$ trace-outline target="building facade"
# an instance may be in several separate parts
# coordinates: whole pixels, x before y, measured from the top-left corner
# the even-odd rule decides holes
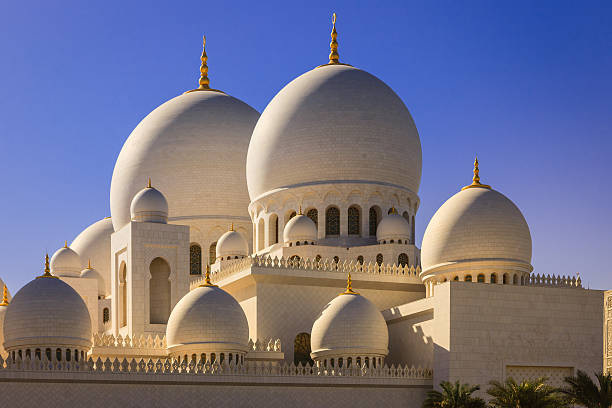
[[[166,102],[149,114],[128,137],[115,165],[110,192],[111,216],[94,223],[54,254],[43,273],[11,297],[7,290],[0,308],[1,335],[0,390],[17,406],[67,403],[94,406],[200,406],[203,399],[218,406],[317,406],[421,406],[427,392],[443,381],[460,381],[483,386],[492,380],[545,377],[555,386],[578,369],[593,372],[612,367],[612,294],[583,288],[580,277],[555,276],[533,272],[531,232],[519,208],[508,198],[480,180],[479,162],[475,159],[471,183],[457,191],[431,218],[419,249],[415,243],[415,219],[418,209],[422,159],[420,138],[412,116],[398,95],[376,76],[339,61],[335,16],[329,61],[289,82],[272,100],[261,115],[242,101],[210,87],[206,51],[202,55],[200,86]]]

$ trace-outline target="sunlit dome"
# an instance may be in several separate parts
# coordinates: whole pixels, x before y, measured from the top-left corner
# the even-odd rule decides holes
[[[186,218],[201,217],[248,217],[247,209],[249,202],[246,186],[245,163],[248,144],[259,113],[245,103],[222,92],[208,89],[208,77],[200,78],[201,90],[180,95],[162,104],[141,121],[125,142],[115,165],[111,182],[110,203],[113,227],[118,230],[130,221],[130,204],[132,199],[149,177],[153,179],[156,188],[164,192],[169,204],[171,222],[174,217]],[[202,199],[203,195],[210,195],[215,199]]]
[[[168,349],[171,355],[182,355],[182,353],[219,353],[223,352],[243,354],[247,352],[249,337],[249,328],[246,316],[239,303],[230,295],[218,287],[211,284],[207,273],[207,283],[192,290],[179,301],[172,311],[168,321],[166,333]]]
[[[302,214],[300,209],[300,214],[295,216],[284,226],[283,237],[285,243],[305,242],[314,243],[317,239],[317,228],[312,219]]]
[[[233,224],[229,231],[226,232],[218,239],[216,247],[216,260],[226,260],[246,257],[249,251],[247,242],[243,235],[239,232],[234,230]]]
[[[328,64],[307,72],[286,85],[272,100],[265,109],[255,127],[249,146],[247,158],[247,179],[250,198],[254,201],[273,192],[294,187],[313,186],[328,183],[363,183],[390,186],[417,193],[421,176],[421,145],[417,130],[410,113],[402,101],[389,86],[373,75],[351,66],[342,64]]]
[[[352,289],[349,275],[349,283],[346,291],[335,298],[325,306],[313,325],[311,335],[311,356],[316,362],[326,359],[352,356],[369,357],[385,357],[388,353],[388,329],[384,318],[381,313],[372,302]]]
[[[110,286],[110,268],[111,235],[114,231],[111,219],[107,217],[92,224],[82,231],[72,242],[70,246],[79,256],[81,261],[85,263],[89,261],[95,266],[96,272],[100,274],[104,281],[104,285],[99,288],[104,290],[104,295],[110,295],[111,291]]]
[[[147,187],[138,192],[134,197],[131,203],[130,207],[131,221],[146,222],[166,223],[168,216],[168,203],[164,195],[158,190],[152,186],[149,178],[149,183]]]
[[[93,279],[96,281],[98,289],[98,296],[105,296],[105,282],[103,278],[99,272],[91,266],[90,262],[85,270],[82,271],[80,277],[87,279]]]
[[[68,246],[66,241],[64,246],[56,251],[52,257],[51,260],[50,266],[52,274],[56,276],[69,277],[79,277],[82,269],[82,265],[80,257],[73,249]]]
[[[407,243],[410,239],[411,233],[411,228],[407,220],[402,216],[398,214],[394,207],[390,214],[383,217],[378,226],[376,232],[377,239],[378,243],[403,242]]]
[[[458,269],[475,268],[477,264],[481,270],[492,269],[496,272],[503,272],[508,270],[526,273],[531,271],[532,242],[528,225],[520,210],[510,199],[486,185],[480,183],[476,161],[475,182],[449,198],[435,213],[428,225],[423,238],[421,253],[422,272],[421,276],[425,279],[429,276],[454,272]]]
[[[27,284],[15,294],[5,314],[3,331],[4,335],[4,347],[7,351],[31,348],[59,347],[64,348],[71,348],[87,351],[91,346],[92,330],[89,312],[81,296],[69,285],[58,278],[50,274],[47,262],[45,274],[33,280]]]

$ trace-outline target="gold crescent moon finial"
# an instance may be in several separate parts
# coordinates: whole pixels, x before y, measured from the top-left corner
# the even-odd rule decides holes
[[[205,279],[204,283],[199,286],[201,287],[217,287],[217,285],[212,284],[210,277],[210,265],[207,265],[206,268]]]
[[[353,290],[352,285],[352,281],[350,272],[349,271],[347,278],[347,286],[345,292],[341,293],[341,295],[344,294],[349,294],[358,295],[359,293]]]
[[[0,304],[0,306],[7,306],[9,305],[8,296],[8,290],[6,285],[4,285],[3,292],[3,296],[2,301]]]
[[[462,188],[461,190],[465,190],[465,189],[477,187],[482,188],[491,189],[491,186],[483,184],[480,183],[479,170],[479,163],[476,155],[474,162],[473,176],[473,180],[472,184],[469,185]]]
[[[37,277],[37,279],[40,278],[58,278],[50,273],[49,259],[48,252],[45,257],[45,266],[43,275]]]
[[[329,64],[339,64],[339,58],[338,47],[337,36],[338,36],[335,25],[336,23],[336,14],[334,11],[332,18],[332,27],[330,47]]]

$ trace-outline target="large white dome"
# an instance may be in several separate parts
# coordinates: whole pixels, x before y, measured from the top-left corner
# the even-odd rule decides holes
[[[91,345],[92,330],[89,312],[82,298],[73,288],[58,278],[50,276],[36,278],[16,293],[5,314],[3,331],[4,335],[4,348],[8,351],[24,348],[47,347],[72,347],[88,350]]]
[[[199,352],[239,352],[243,353],[247,351],[249,338],[249,329],[246,315],[237,301],[225,291],[215,286],[201,286],[194,289],[184,296],[176,305],[172,311],[168,321],[166,333],[167,344],[170,354]]]
[[[83,263],[91,262],[104,281],[104,286],[98,289],[103,289],[105,295],[110,295],[110,267],[111,235],[114,231],[111,219],[107,217],[89,226],[80,233],[72,242],[70,246],[79,256]]]
[[[150,176],[156,187],[164,192],[169,204],[171,222],[173,217],[195,218],[215,216],[248,217],[247,207],[249,203],[245,177],[245,162],[249,138],[260,114],[244,102],[220,92],[200,91],[183,94],[168,101],[157,108],[141,121],[128,138],[120,153],[115,166],[111,183],[110,202],[113,227],[118,230],[130,221],[130,204],[135,194],[140,191]],[[208,199],[201,199],[205,193]]]
[[[318,360],[329,357],[350,356],[378,356],[385,357],[388,353],[388,329],[384,318],[374,304],[364,297],[355,293],[343,293],[335,298],[325,306],[313,325],[311,335],[311,355],[313,359]]]
[[[521,212],[514,203],[502,194],[490,188],[475,187],[465,189],[455,194],[442,205],[434,215],[428,225],[424,235],[421,250],[422,276],[427,276],[438,270],[447,270],[451,268],[465,268],[476,263],[499,264],[515,265],[520,271],[531,272],[532,243],[529,228]]]
[[[330,182],[358,183],[363,182],[397,187],[417,193],[421,175],[421,146],[418,133],[410,113],[400,98],[383,82],[369,73],[347,65],[326,65],[307,72],[285,86],[272,100],[262,114],[253,132],[247,156],[247,179],[250,198],[254,201],[267,193],[279,189]]]

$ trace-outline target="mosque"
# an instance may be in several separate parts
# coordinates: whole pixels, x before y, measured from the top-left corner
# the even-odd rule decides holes
[[[430,220],[419,249],[415,244],[415,217],[418,210],[422,160],[420,139],[414,120],[399,96],[376,76],[340,61],[334,15],[329,61],[295,78],[273,98],[261,115],[248,104],[210,86],[206,51],[202,53],[199,86],[162,104],[142,120],[125,141],[115,165],[110,188],[110,216],[91,225],[45,260],[45,270],[11,297],[6,287],[0,309],[0,392],[15,406],[199,406],[203,403],[220,406],[357,406],[420,407],[426,392],[444,380],[486,385],[490,380],[521,379],[545,376],[554,385],[578,369],[601,372],[604,353],[612,350],[612,339],[604,345],[604,291],[583,289],[580,278],[557,276],[551,271],[533,272],[531,232],[519,208],[508,197],[481,181],[478,160],[466,164],[466,185],[458,187]]]

